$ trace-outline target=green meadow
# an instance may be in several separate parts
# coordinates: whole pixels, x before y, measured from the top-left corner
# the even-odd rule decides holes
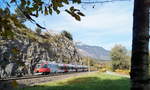
[[[35,86],[31,86],[21,89],[18,90],[129,90],[130,88],[130,83],[129,78],[117,76],[110,75],[102,73],[95,72],[97,73],[90,73],[85,75],[77,76],[69,78],[62,80],[46,83],[40,84]]]

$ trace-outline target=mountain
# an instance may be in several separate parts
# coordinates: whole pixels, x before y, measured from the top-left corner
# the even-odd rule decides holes
[[[110,54],[109,56],[110,51],[107,50],[102,47],[98,46],[92,46],[88,45],[78,42],[75,43],[75,44],[78,49],[78,53],[79,52],[81,56],[87,56],[100,60],[110,60]]]

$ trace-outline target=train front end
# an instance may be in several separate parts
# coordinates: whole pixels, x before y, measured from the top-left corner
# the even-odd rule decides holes
[[[52,71],[51,70],[48,66],[48,64],[40,64],[42,65],[37,65],[37,66],[34,71],[36,73],[41,74],[45,74],[43,75],[48,74]]]

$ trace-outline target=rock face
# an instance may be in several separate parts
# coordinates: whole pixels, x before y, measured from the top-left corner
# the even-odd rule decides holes
[[[27,29],[28,28],[19,28],[14,25],[12,30],[14,33],[13,38],[9,39],[8,39],[4,37],[0,36],[0,78],[2,78],[14,75],[20,75],[20,73],[27,74],[32,74],[35,66],[40,60],[53,61],[61,63],[67,63],[78,64],[82,64],[82,60],[75,47],[72,40],[71,42],[69,39],[62,35],[56,35],[54,36],[47,33],[40,35],[39,35],[32,31]]]

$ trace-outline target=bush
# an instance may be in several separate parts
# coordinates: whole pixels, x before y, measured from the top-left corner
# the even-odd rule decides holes
[[[126,48],[124,46],[120,45],[115,45],[112,49],[110,53],[112,61],[112,68],[114,72],[116,69],[124,69],[122,70],[126,69],[130,69],[130,56],[128,56],[128,52]]]
[[[115,72],[121,74],[129,75],[130,71],[131,70],[126,70],[116,69]]]
[[[103,68],[99,69],[99,72],[106,72],[108,70],[106,68]]]
[[[65,31],[65,30],[60,33],[70,40],[73,40],[73,38],[71,34],[67,31]]]

